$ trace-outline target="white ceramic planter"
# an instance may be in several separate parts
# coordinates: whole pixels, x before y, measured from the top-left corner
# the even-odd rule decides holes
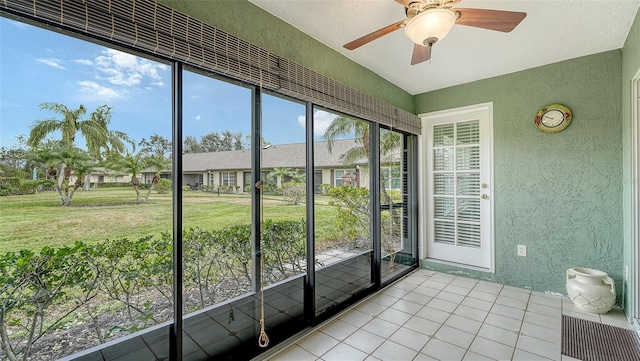
[[[566,274],[566,288],[569,296],[577,308],[585,311],[600,314],[606,313],[611,309],[615,302],[616,295],[614,280],[604,272],[598,270],[586,268],[569,268]]]

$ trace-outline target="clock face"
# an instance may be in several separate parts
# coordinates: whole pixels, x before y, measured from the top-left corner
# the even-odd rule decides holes
[[[542,115],[541,121],[544,125],[545,126],[549,128],[553,128],[558,126],[562,123],[564,119],[564,115],[563,112],[557,109],[551,109],[553,110],[549,110]]]
[[[541,131],[551,133],[559,132],[565,129],[569,124],[571,122],[572,116],[571,110],[565,106],[560,104],[550,104],[539,111],[535,118],[536,127]]]

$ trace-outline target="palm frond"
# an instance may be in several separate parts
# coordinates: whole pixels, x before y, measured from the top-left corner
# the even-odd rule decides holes
[[[58,120],[54,119],[46,119],[44,120],[36,121],[32,127],[30,133],[29,138],[27,141],[27,145],[34,148],[38,146],[43,139],[49,134],[56,131],[62,130],[62,122]]]

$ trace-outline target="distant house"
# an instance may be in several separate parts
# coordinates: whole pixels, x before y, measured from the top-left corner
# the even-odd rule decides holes
[[[93,185],[103,183],[130,183],[132,178],[131,174],[121,172],[99,167],[92,170],[90,174],[90,183]],[[72,171],[70,178],[70,183],[73,184],[77,179],[77,174]]]
[[[183,173],[182,180],[183,184],[196,188],[202,185],[219,185],[239,187],[243,191],[251,182],[251,154],[249,150],[227,151],[203,153],[192,153],[183,155]],[[341,158],[349,149],[359,146],[355,140],[339,140],[333,142],[331,153],[326,142],[314,142],[314,186],[316,193],[320,191],[320,184],[329,184],[333,186],[340,186],[346,183],[356,186],[368,186],[368,172],[362,170],[369,165],[366,158],[353,164],[345,165]],[[306,158],[305,143],[300,143],[271,145],[262,148],[261,153],[262,160],[261,167],[264,178],[276,168],[286,168],[301,173],[305,171]],[[394,188],[400,188],[399,164],[385,166],[383,171],[386,175],[387,189]],[[141,174],[141,182],[150,183],[154,175],[154,171],[148,170]],[[162,178],[170,178],[170,171],[161,172]],[[284,180],[279,178],[275,182],[279,187]]]
[[[251,154],[249,150],[228,151],[201,153],[191,153],[183,155],[183,174],[182,179],[183,185],[196,189],[203,185],[240,187],[241,192],[251,183]],[[355,140],[339,140],[333,142],[331,153],[326,142],[314,142],[314,191],[319,194],[321,184],[328,184],[334,187],[346,184],[368,187],[369,179],[367,168],[369,160],[363,159],[358,161],[354,164],[344,164],[342,157],[348,150],[359,146]],[[305,173],[306,153],[304,142],[264,146],[261,151],[262,161],[261,167],[264,178],[278,186],[287,180],[278,178],[274,180],[266,177],[276,168],[285,168],[301,173]],[[97,168],[91,172],[91,184],[110,183],[130,183],[132,175],[103,168]],[[381,170],[386,189],[400,189],[400,165],[399,161],[393,164],[383,164]],[[140,182],[145,183],[151,183],[155,173],[151,168],[139,173]],[[161,178],[171,178],[171,170],[160,171]],[[72,184],[78,178],[73,172],[70,180]],[[392,159],[400,159],[395,154]]]

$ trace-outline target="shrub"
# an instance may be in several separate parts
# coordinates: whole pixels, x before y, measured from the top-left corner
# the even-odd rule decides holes
[[[126,181],[128,182],[108,182],[96,183],[98,184],[97,188],[128,188],[132,186],[131,181]],[[139,183],[139,188],[142,189],[148,190],[151,185],[150,183],[141,183],[143,182]]]
[[[36,180],[21,179],[16,177],[0,177],[0,195],[17,195],[34,194],[38,188],[43,182]]]
[[[53,180],[49,179],[43,179],[38,181],[40,186],[44,189],[53,189],[55,185],[55,183]]]
[[[282,189],[282,193],[284,200],[287,204],[296,205],[300,203],[305,199],[306,191],[306,183],[300,183],[288,182],[283,184]]]
[[[325,195],[327,195],[329,191],[333,186],[331,184],[323,183],[320,186],[320,194]]]
[[[402,202],[402,195],[400,191],[398,190],[386,190],[386,194],[390,197],[392,202],[395,203]],[[382,194],[381,198],[381,202],[385,203],[385,198]]]
[[[131,187],[131,183],[129,182],[101,182],[103,183],[98,183],[98,188],[117,188],[124,187],[122,188]]]
[[[172,188],[172,181],[168,179],[160,178],[155,186],[155,189],[158,194],[165,194],[170,192]]]
[[[272,195],[281,195],[282,193],[282,189],[274,185],[266,183],[267,184],[263,184],[262,189],[263,194]]]
[[[20,182],[20,178],[14,177],[0,177],[0,195],[11,195],[16,194],[15,191],[19,186]]]
[[[336,228],[341,229],[347,240],[355,240],[359,238],[364,239],[368,237],[369,231],[370,210],[369,189],[362,187],[353,187],[348,185],[344,185],[339,187],[335,187],[329,190],[328,195],[332,197],[328,204],[336,208],[336,217],[335,224]]]
[[[217,191],[217,187],[214,185],[202,185],[200,188],[201,191],[206,192],[210,192],[214,193]]]
[[[123,239],[106,240],[90,246],[79,242],[73,246],[56,249],[46,247],[40,252],[23,251],[0,253],[0,332],[13,337],[0,337],[0,355],[7,350],[25,360],[40,340],[40,349],[53,346],[42,342],[44,334],[80,325],[94,330],[81,330],[96,333],[101,344],[120,331],[131,332],[169,320],[171,313],[166,313],[166,305],[172,302],[172,235],[166,231],[160,237],[146,236],[134,241]],[[183,283],[186,309],[199,309],[248,292],[252,282],[252,227],[248,223],[215,230],[191,229],[183,230]],[[277,221],[266,220],[263,228],[262,253],[265,263],[264,283],[269,284],[281,281],[305,270],[306,221]],[[117,327],[105,328],[104,321],[117,320]],[[104,307],[111,303],[119,307]],[[64,312],[46,312],[55,309]]]
[[[40,183],[38,180],[20,180],[20,182],[15,194],[32,194],[36,193],[36,191]]]

